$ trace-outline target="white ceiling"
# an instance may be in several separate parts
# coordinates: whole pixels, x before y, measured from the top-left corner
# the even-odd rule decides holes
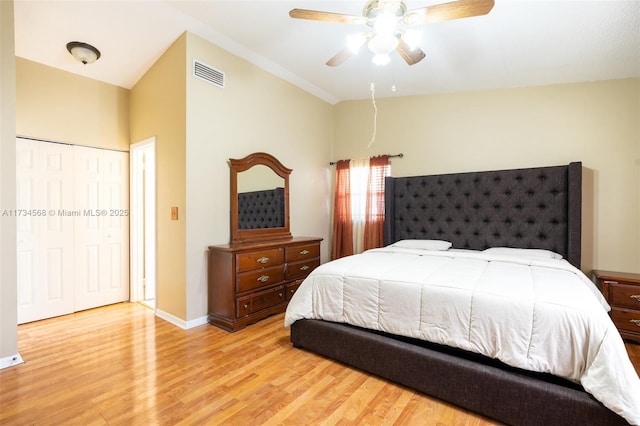
[[[486,16],[423,25],[421,47],[427,56],[422,62],[409,67],[395,52],[389,65],[380,68],[371,63],[371,54],[365,49],[339,67],[328,67],[324,63],[343,47],[346,35],[363,30],[360,26],[291,19],[288,13],[293,7],[359,15],[366,0],[280,1],[258,0],[161,1],[155,0],[118,1],[111,0],[15,0],[15,43],[17,56],[130,89],[145,72],[185,30],[202,37],[332,103],[371,97],[370,84],[375,83],[377,97],[383,97],[530,86],[634,77],[640,77],[640,1],[598,0],[544,1],[497,0],[493,10]],[[74,40],[90,43],[100,49],[102,56],[95,64],[83,65],[66,52],[66,43]],[[440,0],[407,0],[408,8],[413,9],[444,2]]]

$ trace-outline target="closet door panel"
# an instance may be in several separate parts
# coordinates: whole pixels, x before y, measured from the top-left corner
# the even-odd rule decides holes
[[[73,241],[70,237],[73,233],[73,158],[72,146],[23,139],[18,138],[16,142],[17,205],[14,212],[17,222],[17,235],[18,323],[24,323],[71,313],[74,311]]]
[[[75,206],[85,213],[75,224],[74,234],[76,251],[83,260],[75,264],[76,287],[75,310],[81,310],[129,300],[128,240],[129,228],[128,203],[128,153],[109,151],[75,146],[76,176]]]
[[[77,259],[75,266],[75,307],[76,311],[102,306],[102,298],[100,293],[101,285],[101,273],[100,269],[101,259],[100,247],[102,243],[102,219],[98,214],[100,207],[99,189],[100,185],[100,152],[88,148],[76,147],[74,151],[76,180],[75,181],[75,206],[84,213],[75,223],[74,236]]]
[[[108,269],[110,274],[108,285],[113,296],[123,300],[129,299],[129,188],[129,157],[127,153],[113,152],[106,158],[105,183],[104,188],[108,213],[105,217],[106,235],[105,244],[112,267]]]

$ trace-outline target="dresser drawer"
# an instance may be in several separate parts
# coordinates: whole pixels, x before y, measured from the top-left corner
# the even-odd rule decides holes
[[[261,269],[254,271],[246,272],[237,274],[237,292],[240,293],[276,284],[284,281],[284,265],[280,265],[269,268]]]
[[[292,263],[287,263],[286,276],[287,280],[306,277],[312,270],[319,266],[320,262],[321,261],[317,258],[307,261],[298,262]]]
[[[623,307],[640,310],[640,286],[636,285],[630,285],[620,282],[608,281],[610,296],[610,304]]]
[[[286,301],[289,301],[302,283],[304,279],[299,279],[287,284],[285,287],[285,297]]]
[[[255,313],[255,312],[275,306],[284,302],[285,298],[284,286],[280,286],[275,288],[253,294],[249,296],[237,299],[237,316],[238,318]]]
[[[614,323],[619,330],[624,330],[636,333],[640,333],[640,310],[635,310],[613,307],[611,313],[612,319]]]
[[[312,244],[292,246],[293,247],[286,247],[286,257],[285,255],[286,262],[293,262],[305,260],[315,258],[320,256],[320,247],[319,243],[312,243]]]
[[[243,253],[236,254],[236,265],[238,273],[239,272],[247,271],[279,265],[284,263],[284,248],[278,248],[274,249]]]

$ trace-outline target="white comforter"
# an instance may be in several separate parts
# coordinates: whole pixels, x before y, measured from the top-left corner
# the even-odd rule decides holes
[[[564,260],[543,260],[491,255],[479,252],[432,251],[386,247],[327,263],[314,270],[297,291],[288,305],[285,320],[286,327],[299,319],[319,319],[350,324],[456,347],[496,358],[509,365],[529,370],[551,373],[578,382],[598,400],[632,424],[640,425],[640,381],[630,361],[622,340],[607,313],[608,306],[594,285],[584,274]]]

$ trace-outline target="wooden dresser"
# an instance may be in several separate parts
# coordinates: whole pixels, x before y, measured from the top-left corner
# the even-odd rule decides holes
[[[598,270],[592,271],[594,283],[599,287],[612,309],[611,316],[622,337],[640,344],[640,274],[627,273]]]
[[[208,322],[229,331],[236,331],[248,325],[273,314],[283,312],[290,298],[306,276],[320,264],[320,245],[322,238],[299,237],[279,241],[209,246],[208,279]]]

